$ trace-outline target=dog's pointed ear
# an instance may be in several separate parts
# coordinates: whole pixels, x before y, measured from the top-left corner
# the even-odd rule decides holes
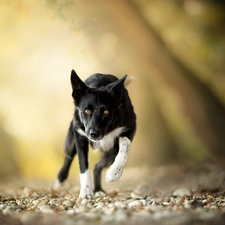
[[[82,95],[86,94],[88,92],[88,88],[85,84],[79,77],[75,71],[76,70],[72,70],[71,73],[71,79],[72,91],[73,89],[72,93],[72,97],[74,98],[76,104],[78,103]]]
[[[123,77],[114,82],[109,85],[109,89],[108,92],[113,94],[114,95],[119,98],[121,96],[121,92],[122,88],[124,85],[124,83],[126,79],[127,75],[124,75]]]

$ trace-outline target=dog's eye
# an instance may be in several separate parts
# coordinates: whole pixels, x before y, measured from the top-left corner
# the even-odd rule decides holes
[[[104,115],[108,115],[109,113],[109,111],[108,110],[104,110],[103,113]]]
[[[90,115],[91,114],[91,110],[87,109],[86,108],[85,113],[86,115]]]

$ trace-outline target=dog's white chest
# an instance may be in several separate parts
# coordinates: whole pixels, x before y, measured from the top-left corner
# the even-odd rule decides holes
[[[116,137],[117,138],[123,131],[124,133],[125,127],[119,127],[112,131],[108,134],[103,137],[104,138],[97,142],[94,142],[93,144],[93,148],[95,149],[99,149],[99,148],[103,151],[105,152],[108,151],[113,148],[115,141]]]

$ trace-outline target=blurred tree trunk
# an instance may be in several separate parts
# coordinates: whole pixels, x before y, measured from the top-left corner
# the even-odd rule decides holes
[[[225,109],[217,97],[211,92],[210,87],[205,86],[192,71],[185,67],[180,60],[174,57],[157,34],[148,23],[144,20],[137,7],[129,0],[119,0],[111,1],[99,0],[95,1],[86,0],[78,2],[76,11],[85,11],[85,14],[80,13],[81,20],[80,22],[82,30],[92,37],[91,42],[92,49],[106,67],[113,68],[116,75],[120,71],[125,71],[129,74],[141,77],[148,83],[139,83],[140,87],[136,94],[132,93],[134,99],[140,106],[137,113],[143,115],[138,121],[148,127],[143,135],[146,141],[153,141],[153,147],[160,149],[161,155],[165,154],[167,156],[171,155],[176,156],[178,148],[183,148],[188,152],[200,151],[200,144],[215,156],[220,157],[225,155],[224,147],[225,145]],[[178,116],[182,117],[189,126],[173,127],[177,122],[175,117],[170,117],[170,108],[174,108]],[[190,133],[185,130],[190,129],[194,139],[197,138],[196,150],[192,145],[187,147],[189,141],[193,141],[188,137]],[[106,52],[112,44],[116,54],[116,58]],[[139,91],[146,92],[146,99],[140,99]],[[155,121],[150,120],[149,113],[154,114]],[[158,140],[160,132],[162,139]],[[157,131],[153,130],[153,127],[157,127]],[[151,100],[152,96],[156,100]],[[183,138],[187,142],[182,142]],[[153,108],[147,108],[148,105]],[[137,78],[137,83],[140,82]]]

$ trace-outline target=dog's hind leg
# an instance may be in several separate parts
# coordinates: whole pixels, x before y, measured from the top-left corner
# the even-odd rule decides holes
[[[75,145],[74,140],[74,138],[72,130],[72,123],[71,123],[67,136],[65,146],[65,157],[63,165],[61,169],[58,174],[58,178],[55,183],[54,185],[54,189],[58,189],[62,184],[64,180],[68,177],[69,170],[74,157],[76,153]]]
[[[101,173],[103,169],[113,163],[117,154],[118,154],[118,151],[115,151],[115,148],[114,151],[112,150],[108,152],[105,152],[101,158],[95,166],[94,171],[94,192],[104,192],[101,185]]]

